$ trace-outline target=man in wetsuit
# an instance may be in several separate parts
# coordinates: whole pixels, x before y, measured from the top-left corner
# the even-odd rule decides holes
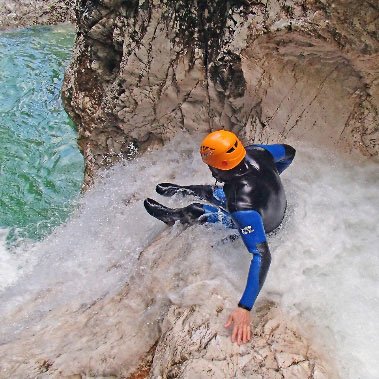
[[[195,196],[212,204],[194,203],[184,208],[174,209],[168,208],[151,199],[146,199],[144,204],[147,211],[153,216],[170,225],[178,221],[185,224],[220,222],[229,227],[237,228],[248,250],[253,256],[250,266],[245,290],[236,308],[229,317],[225,326],[229,328],[233,323],[232,341],[241,344],[250,340],[251,331],[250,326],[250,312],[252,308],[266,277],[271,261],[271,257],[266,238],[266,234],[278,227],[283,219],[286,207],[286,196],[279,176],[291,163],[295,155],[295,149],[288,145],[283,144],[243,146],[235,134],[229,131],[219,130],[208,135],[202,142],[200,151],[203,161],[208,165],[216,181],[224,183],[223,187],[204,185],[181,186],[169,183],[157,184],[156,191],[163,196],[171,196],[177,193]]]

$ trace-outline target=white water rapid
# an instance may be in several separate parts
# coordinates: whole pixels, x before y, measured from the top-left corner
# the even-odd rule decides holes
[[[6,272],[2,271],[1,281],[8,286],[0,296],[0,316],[3,320],[0,342],[6,345],[13,342],[28,328],[43,329],[42,324],[54,324],[54,320],[45,320],[46,314],[53,309],[79,308],[100,298],[115,295],[136,271],[144,272],[138,261],[139,254],[162,234],[167,241],[167,254],[170,258],[169,266],[155,272],[153,282],[147,270],[140,282],[138,294],[158,293],[154,311],[142,313],[137,305],[144,301],[139,298],[134,299],[130,317],[140,334],[138,341],[141,345],[150,343],[149,331],[168,301],[178,304],[202,304],[206,307],[211,294],[226,302],[229,307],[237,303],[244,287],[250,258],[240,239],[233,242],[223,239],[234,232],[217,225],[184,227],[176,225],[171,229],[148,215],[143,208],[143,198],[151,197],[169,206],[183,206],[194,199],[162,198],[153,191],[158,182],[173,182],[181,184],[213,183],[210,173],[199,157],[196,141],[183,134],[161,150],[148,153],[141,158],[118,165],[102,174],[95,186],[82,197],[79,208],[67,223],[57,228],[49,237],[18,253],[0,252],[8,255]],[[339,377],[346,379],[377,379],[379,375],[379,357],[377,317],[379,313],[378,278],[379,171],[377,164],[355,160],[297,142],[292,142],[297,151],[295,161],[282,175],[288,199],[288,212],[281,229],[268,239],[272,257],[272,264],[260,297],[277,301],[288,315],[299,318],[309,334],[336,362]],[[30,258],[29,266],[22,263],[11,254]],[[54,343],[54,334],[46,340],[45,348]],[[126,349],[133,359],[132,340]],[[83,345],[89,346],[90,342],[86,340]]]

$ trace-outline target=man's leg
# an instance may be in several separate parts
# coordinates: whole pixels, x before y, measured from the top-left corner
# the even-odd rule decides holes
[[[161,183],[156,186],[156,192],[161,195],[167,197],[172,196],[176,194],[180,194],[184,196],[195,196],[217,206],[225,207],[226,202],[226,198],[222,188],[214,186],[208,185],[197,185],[181,186],[176,184],[168,183]]]
[[[144,201],[144,205],[148,213],[154,217],[164,222],[169,225],[173,225],[177,221],[178,221],[184,224],[202,224],[207,222],[212,223],[221,223],[227,227],[234,228],[234,224],[229,214],[221,208],[210,205],[198,203],[194,203],[182,208],[171,209],[149,198]]]

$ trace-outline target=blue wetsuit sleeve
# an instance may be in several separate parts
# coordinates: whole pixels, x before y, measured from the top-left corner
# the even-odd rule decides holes
[[[267,242],[262,219],[259,213],[253,210],[249,210],[247,211],[237,211],[232,213],[231,215],[234,222],[238,227],[241,236],[248,250],[253,256],[250,266],[245,290],[238,305],[238,306],[248,310],[251,310],[262,287],[266,277],[271,261],[271,257]]]
[[[264,149],[270,152],[274,159],[275,164],[277,169],[280,174],[291,164],[295,156],[296,150],[292,146],[284,144],[273,144],[269,145],[255,144],[254,146],[262,147]]]

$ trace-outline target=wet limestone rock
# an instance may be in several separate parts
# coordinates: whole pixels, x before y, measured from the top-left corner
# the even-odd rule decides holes
[[[156,349],[151,371],[150,378],[233,378],[280,379],[302,378],[313,379],[326,379],[331,377],[329,370],[322,361],[319,354],[314,351],[304,337],[300,335],[295,326],[283,318],[278,309],[273,303],[261,303],[254,312],[253,321],[253,333],[251,341],[247,344],[239,346],[230,342],[230,337],[227,332],[222,330],[222,323],[217,314],[204,314],[195,307],[185,308],[171,307],[164,321],[162,328],[162,335]]]
[[[78,31],[73,60],[67,72],[63,92],[65,107],[79,127],[79,142],[86,159],[86,182],[91,183],[93,171],[122,157],[131,157],[150,146],[163,143],[179,130],[184,129],[194,133],[204,133],[221,127],[240,133],[245,142],[263,142],[310,139],[318,143],[338,145],[351,151],[358,151],[367,156],[377,156],[379,89],[379,12],[378,5],[371,1],[357,2],[353,0],[260,0],[201,0],[194,2],[165,0],[161,1],[82,0],[75,3]]]

